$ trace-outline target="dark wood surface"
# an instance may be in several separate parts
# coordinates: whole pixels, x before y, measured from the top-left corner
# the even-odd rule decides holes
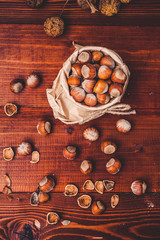
[[[160,163],[159,159],[160,139],[160,51],[159,47],[160,39],[160,4],[158,0],[152,1],[146,0],[134,1],[121,7],[119,14],[113,17],[106,17],[98,13],[92,15],[88,12],[80,9],[74,1],[69,1],[63,14],[66,25],[64,34],[56,39],[49,38],[43,30],[43,22],[47,17],[60,14],[64,1],[47,1],[43,7],[37,10],[28,8],[23,1],[15,1],[0,1],[0,157],[0,192],[4,185],[3,175],[8,173],[12,181],[12,189],[14,193],[9,197],[0,193],[0,239],[7,240],[14,240],[12,233],[18,225],[23,227],[26,223],[32,224],[35,219],[39,220],[41,224],[41,229],[39,233],[39,239],[47,240],[52,239],[60,240],[65,239],[81,240],[86,239],[160,239],[160,205],[159,201],[160,183]],[[116,131],[115,123],[121,117],[108,114],[81,126],[72,124],[73,131],[71,135],[66,132],[68,126],[55,119],[46,97],[46,89],[51,88],[54,80],[63,63],[74,50],[72,44],[73,40],[83,45],[92,45],[103,46],[114,50],[120,55],[131,71],[131,76],[128,88],[122,102],[130,104],[136,110],[138,114],[125,117],[132,122],[132,131],[125,135]],[[68,198],[63,195],[65,184],[74,182],[79,188],[79,196],[84,192],[82,185],[86,179],[99,180],[108,179],[116,181],[115,189],[110,193],[99,194],[94,191],[90,193],[93,199],[103,201],[106,206],[106,211],[101,216],[92,216],[91,209],[83,210],[77,204],[77,197]],[[35,191],[41,177],[54,172],[57,183],[49,202],[36,207],[30,206],[29,200],[31,192]],[[122,171],[115,176],[110,176],[105,169],[105,165],[109,157],[100,152],[100,144],[103,139],[112,139],[118,144],[118,149],[115,155],[122,161]],[[14,160],[9,162],[3,161],[2,152],[5,147],[12,146],[16,153],[16,149],[23,140],[29,140],[40,153],[40,162],[36,164],[30,164],[31,156],[21,157],[16,154]],[[9,84],[12,79],[19,78],[26,80],[27,76],[34,71],[38,72],[42,77],[42,84],[34,90],[27,87],[19,94],[13,94],[9,89]],[[57,211],[60,215],[62,220],[67,218],[72,222],[69,226],[63,226],[60,222],[57,226],[46,225],[46,214],[50,211]],[[137,197],[131,193],[130,186],[135,179],[144,179],[148,184],[147,193],[143,196]],[[100,137],[98,141],[90,144],[83,139],[82,134],[84,129],[89,126],[96,126],[100,132]],[[36,128],[37,122],[41,119],[49,119],[53,125],[52,133],[44,138],[38,134]],[[65,160],[62,154],[63,147],[68,144],[75,144],[79,150],[79,155],[75,161]],[[94,171],[88,176],[82,175],[79,169],[81,161],[88,158],[94,162]],[[5,115],[3,108],[7,102],[15,102],[19,107],[19,113],[10,118]],[[116,209],[110,209],[110,198],[113,193],[119,194],[120,202]],[[133,144],[139,144],[143,147],[143,151],[135,154],[132,149]]]

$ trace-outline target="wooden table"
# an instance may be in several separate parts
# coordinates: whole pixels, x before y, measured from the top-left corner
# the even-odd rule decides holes
[[[41,224],[39,239],[47,240],[70,239],[78,240],[91,239],[110,239],[114,240],[123,239],[160,239],[160,122],[160,25],[160,4],[159,0],[150,1],[146,0],[133,1],[129,4],[122,6],[118,15],[111,17],[106,17],[98,13],[92,15],[87,11],[80,9],[74,0],[70,0],[66,7],[63,16],[66,25],[64,34],[56,39],[48,38],[43,29],[43,22],[47,17],[59,15],[65,2],[50,0],[40,9],[30,9],[22,0],[10,1],[0,1],[0,142],[0,192],[4,186],[3,175],[8,173],[12,181],[12,198],[0,193],[0,239],[12,239],[11,234],[18,227],[23,228],[25,224],[30,224],[37,219]],[[107,114],[100,118],[80,126],[74,124],[72,134],[68,134],[66,130],[68,126],[54,118],[46,97],[46,88],[50,88],[64,62],[74,50],[72,44],[73,40],[83,45],[92,45],[103,46],[115,50],[123,59],[131,71],[130,83],[122,102],[129,104],[138,111],[136,115],[125,116],[132,124],[132,131],[125,135],[116,131],[115,124],[120,116]],[[101,200],[107,206],[104,214],[97,216],[91,215],[91,209],[81,209],[77,204],[77,197],[68,198],[63,194],[66,183],[75,183],[79,188],[79,196],[84,193],[82,186],[86,179],[99,180],[108,179],[116,181],[115,189],[111,192],[105,192],[102,196],[94,191],[90,193],[94,200]],[[35,191],[40,180],[46,175],[51,173],[55,174],[57,184],[51,195],[51,200],[38,206],[31,206],[29,202],[30,193]],[[110,176],[105,169],[105,165],[109,157],[100,151],[100,145],[103,139],[114,139],[118,146],[118,150],[115,155],[122,161],[123,165],[121,172],[114,176]],[[21,142],[29,140],[40,153],[40,162],[36,164],[30,164],[31,156],[21,157],[16,154],[13,161],[7,162],[2,158],[2,152],[5,147],[12,146],[15,150]],[[19,94],[13,94],[9,89],[9,82],[15,78],[25,79],[33,71],[39,72],[43,79],[39,88],[33,90],[27,87]],[[46,224],[46,214],[50,211],[56,211],[64,219],[68,219],[72,222],[68,226],[64,226],[60,223],[54,226]],[[100,137],[98,141],[89,145],[82,137],[83,130],[90,126],[96,126],[100,132]],[[144,179],[148,184],[147,193],[142,196],[134,196],[130,189],[131,183],[137,179]],[[53,125],[53,132],[44,138],[37,133],[36,126],[38,121],[43,118],[51,121]],[[65,160],[62,154],[63,147],[68,144],[74,144],[78,146],[80,153],[75,161]],[[94,162],[94,171],[88,176],[82,175],[79,168],[81,161],[88,158]],[[19,107],[19,113],[10,118],[5,115],[3,107],[8,102],[15,102]],[[110,197],[116,192],[120,197],[119,205],[113,210],[110,205]],[[134,153],[131,149],[134,144],[140,144],[143,148],[142,152]]]

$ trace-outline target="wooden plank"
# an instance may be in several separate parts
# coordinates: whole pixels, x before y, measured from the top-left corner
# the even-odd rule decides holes
[[[138,26],[136,25],[143,26],[159,26],[160,16],[160,7],[159,0],[149,1],[151,0],[145,0],[133,1],[129,4],[122,4],[120,10],[118,14],[112,17],[106,17],[100,13],[92,14],[88,11],[83,10],[77,5],[76,1],[70,0],[66,6],[63,15],[63,17],[67,25],[82,25],[80,24],[89,25],[106,25],[110,26],[113,25]],[[9,0],[7,1],[0,1],[0,22],[2,23],[27,24],[25,23],[34,24],[43,24],[43,23],[47,17],[56,16],[60,15],[65,2],[66,1],[59,1],[51,0],[46,2],[44,6],[38,9],[32,9],[25,5],[25,1],[18,1],[14,2],[13,0]]]
[[[160,235],[160,207],[159,200],[160,194],[146,194],[143,196],[134,196],[130,193],[123,194],[119,194],[120,198],[119,204],[114,210],[110,206],[110,198],[113,193],[107,193],[103,195],[97,194],[90,194],[94,199],[103,201],[106,206],[106,211],[101,215],[97,216],[91,215],[91,209],[81,209],[77,204],[76,197],[70,198],[64,197],[63,193],[56,194],[52,193],[50,202],[34,207],[29,205],[29,200],[30,194],[17,193],[12,195],[13,199],[9,199],[5,196],[1,194],[0,209],[0,237],[2,240],[11,239],[19,235],[13,234],[14,230],[18,233],[23,230],[23,227],[27,224],[31,225],[34,230],[33,221],[38,220],[41,225],[40,231],[38,232],[40,240],[54,239],[61,240],[62,237],[68,240],[72,238],[75,239],[82,239],[86,240],[91,239],[100,239],[104,240],[109,239],[115,240],[122,239],[159,239]],[[56,211],[60,216],[62,220],[56,225],[47,225],[46,220],[46,214],[51,211]],[[67,226],[63,226],[60,222],[66,218],[72,222]]]

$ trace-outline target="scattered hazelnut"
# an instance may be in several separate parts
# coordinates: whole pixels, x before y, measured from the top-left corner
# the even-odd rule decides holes
[[[66,146],[63,150],[63,155],[66,159],[73,160],[74,160],[77,154],[77,150],[75,146],[67,145],[69,146]]]
[[[79,87],[76,87],[72,89],[70,93],[71,93],[71,95],[74,99],[74,100],[78,102],[82,102],[85,98],[86,95],[84,89],[83,89]]]
[[[115,186],[115,182],[113,181],[107,180],[103,180],[103,183],[106,190],[109,191],[113,190],[114,186]]]
[[[59,36],[63,34],[64,28],[64,21],[59,17],[49,17],[51,18],[47,18],[44,23],[44,30],[46,33],[48,35],[54,38]]]
[[[72,66],[72,75],[77,75],[81,77],[82,76],[81,71],[82,65],[79,63],[74,63]]]
[[[4,111],[6,115],[10,117],[11,116],[12,116],[17,113],[18,109],[16,105],[12,103],[7,103],[4,107]]]
[[[30,163],[38,163],[40,159],[40,155],[38,151],[33,151],[32,154],[32,161],[31,159]]]
[[[115,68],[115,64],[116,65],[114,60],[108,55],[107,55],[103,57],[100,62],[100,65],[105,65],[111,68],[111,69]]]
[[[46,219],[47,219],[48,224],[57,224],[58,223],[60,219],[59,215],[55,212],[49,212],[47,215]]]
[[[99,138],[99,133],[97,129],[93,127],[88,127],[90,128],[85,129],[83,133],[83,137],[87,140],[92,141],[90,142],[95,141]]]
[[[115,153],[115,152],[117,148],[116,144],[111,141],[103,141],[101,144],[101,151],[105,153],[106,154],[111,154]]]
[[[84,51],[80,53],[78,57],[78,61],[82,64],[88,63],[91,62],[91,52],[87,51]]]
[[[18,93],[22,91],[24,87],[24,82],[20,79],[15,79],[11,81],[10,84],[10,90],[14,93]]]
[[[47,193],[51,191],[52,191],[52,190],[55,186],[55,181],[53,177],[54,176],[49,175],[47,176],[46,176],[40,181],[39,185],[39,189],[44,192],[48,192]]]
[[[91,173],[93,168],[92,163],[90,160],[86,160],[82,161],[82,162],[80,166],[80,170],[83,174],[87,174]]]
[[[9,187],[11,186],[11,180],[8,174],[6,174],[5,176],[4,174],[5,185]]]
[[[75,86],[73,87],[79,86],[81,82],[81,78],[79,76],[75,75],[71,75],[70,77],[69,75],[68,82],[69,87],[70,86]]]
[[[112,158],[107,162],[106,167],[106,169],[109,173],[114,175],[118,173],[120,171],[121,167],[121,163],[118,159]]]
[[[97,215],[102,214],[104,212],[105,208],[104,204],[100,201],[94,201],[91,208],[92,210],[92,214]]]
[[[48,121],[44,121],[42,120],[38,122],[37,126],[37,130],[40,135],[46,135],[50,133],[51,131],[51,123]]]
[[[92,198],[88,195],[81,195],[77,200],[78,204],[81,208],[85,208],[85,209],[90,207],[92,200]]]
[[[87,80],[87,79],[83,81],[82,84],[82,88],[88,93],[92,93],[93,91],[94,86],[96,83],[96,81],[94,80]]]
[[[30,204],[34,206],[37,206],[39,203],[38,198],[38,194],[35,192],[34,191],[31,195],[30,200]]]
[[[39,86],[40,82],[40,77],[35,73],[33,73],[29,75],[27,79],[27,85],[32,88],[35,88]]]
[[[119,68],[117,68],[113,71],[112,78],[111,76],[112,81],[117,83],[124,84],[126,80],[126,76],[124,72]]]
[[[111,84],[109,88],[109,95],[110,93],[111,97],[115,97],[115,98],[120,96],[122,94],[123,90],[123,86],[119,84],[115,83],[113,84]]]
[[[98,193],[103,194],[104,192],[104,186],[103,181],[96,181],[95,184],[95,189]]]
[[[3,194],[11,194],[12,192],[11,188],[7,186],[5,186],[2,191]]]
[[[65,186],[65,190],[64,195],[66,196],[73,197],[71,196],[76,196],[78,193],[78,188],[73,184],[69,184]]]
[[[82,76],[86,79],[94,79],[96,76],[96,69],[92,64],[88,63],[83,65],[81,70],[82,74]]]
[[[45,192],[40,191],[38,195],[38,199],[39,203],[47,202],[49,199],[49,194]]]
[[[17,149],[18,154],[22,156],[28,155],[31,154],[32,150],[32,147],[30,143],[28,142],[22,142]]]
[[[103,56],[103,53],[99,51],[93,51],[92,54],[92,62],[95,62],[96,63],[100,61]]]
[[[14,157],[14,152],[12,148],[10,147],[6,147],[8,148],[3,149],[3,156],[4,160],[9,161],[11,161]]]
[[[111,201],[111,207],[114,208],[118,205],[119,201],[119,196],[115,194],[113,196],[112,194]]]
[[[147,188],[147,187],[146,183],[142,180],[135,180],[131,185],[131,189],[134,194],[136,195],[140,195],[144,194]]]
[[[119,132],[126,133],[130,131],[131,130],[131,126],[130,122],[124,119],[119,119],[116,123],[116,127]]]
[[[100,67],[98,71],[98,75],[99,79],[105,80],[109,78],[110,78],[110,77],[112,73],[112,72],[111,68],[107,67],[109,66],[104,65],[100,66]]]
[[[108,93],[105,93],[101,94],[97,94],[97,99],[100,104],[107,104],[110,100],[110,95]]]
[[[87,94],[86,95],[86,96],[84,100],[85,104],[92,107],[96,105],[97,103],[97,99],[95,95],[91,93]]]
[[[90,180],[86,180],[83,185],[83,190],[90,190],[88,191],[94,190],[95,187],[93,182]]]
[[[108,90],[108,85],[106,81],[102,80],[98,80],[94,88],[94,92],[98,94],[102,94],[107,92]]]

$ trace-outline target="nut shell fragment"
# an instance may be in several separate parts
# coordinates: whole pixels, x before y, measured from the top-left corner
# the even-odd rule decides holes
[[[30,163],[38,163],[40,159],[40,155],[38,151],[33,151],[32,154],[32,161],[31,159]]]
[[[5,185],[9,187],[11,186],[11,180],[8,174],[6,174],[5,176],[4,174]]]
[[[8,148],[3,149],[3,156],[4,160],[9,161],[11,161],[14,157],[14,152],[12,148],[10,147],[6,147]]]
[[[90,207],[92,200],[92,198],[88,195],[84,195],[80,196],[77,200],[78,204],[81,208],[85,208],[85,209]]]
[[[86,180],[83,185],[83,190],[90,190],[88,191],[93,190],[94,190],[95,187],[93,182],[90,180]]]
[[[58,223],[60,219],[59,215],[55,212],[49,212],[46,217],[48,224],[57,224]]]
[[[66,184],[64,195],[66,196],[73,197],[71,196],[76,196],[78,193],[78,188],[73,184],[68,184],[67,186]]]
[[[4,107],[4,111],[6,115],[10,117],[17,113],[18,109],[16,105],[12,103],[7,103]]]
[[[115,186],[115,182],[113,181],[107,180],[103,180],[103,183],[106,190],[109,191],[113,190],[114,186]]]
[[[63,226],[67,226],[72,222],[69,220],[64,220],[62,221],[61,222]]]
[[[104,192],[104,186],[103,181],[96,181],[95,184],[95,189],[98,193],[103,194]]]
[[[111,198],[111,207],[114,208],[118,205],[119,201],[119,196],[115,194],[115,196],[114,194]]]
[[[39,203],[38,198],[38,194],[35,192],[34,191],[31,195],[30,200],[30,204],[34,206],[37,206]]]
[[[2,191],[3,194],[11,194],[12,192],[11,188],[7,186],[5,186]]]

